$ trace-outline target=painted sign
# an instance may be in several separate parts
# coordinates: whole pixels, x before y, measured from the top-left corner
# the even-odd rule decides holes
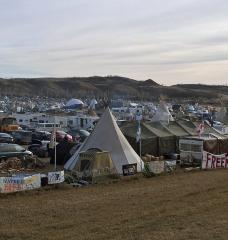
[[[0,177],[0,192],[3,193],[17,192],[20,191],[29,190],[39,188],[41,187],[41,179],[40,174],[33,174],[35,175],[27,176],[22,176],[4,177]]]
[[[130,164],[122,165],[123,176],[127,176],[136,174],[137,172],[137,163],[133,164]]]
[[[36,189],[41,187],[41,178],[40,174],[35,174],[33,175],[24,177],[24,190],[29,190]]]
[[[228,153],[225,153],[220,155],[216,155],[209,153],[205,151],[203,153],[202,169],[207,169],[224,168],[228,168]]]
[[[57,171],[55,172],[49,172],[48,175],[48,184],[56,184],[64,182],[65,178],[64,180],[64,171]]]
[[[171,172],[175,170],[176,169],[177,161],[175,160],[167,160],[169,161],[165,161],[165,171],[167,172]]]

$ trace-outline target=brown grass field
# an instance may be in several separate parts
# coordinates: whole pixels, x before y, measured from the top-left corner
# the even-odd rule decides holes
[[[17,240],[24,239],[54,240],[64,239],[68,240],[83,239],[152,239],[166,240],[177,239],[183,240],[190,239],[211,240],[228,239],[228,170],[218,170],[216,171],[201,171],[156,177],[148,179],[142,177],[122,180],[111,184],[101,184],[80,188],[73,188],[69,186],[62,186],[57,189],[52,188],[6,195],[0,195],[0,240],[10,239]]]

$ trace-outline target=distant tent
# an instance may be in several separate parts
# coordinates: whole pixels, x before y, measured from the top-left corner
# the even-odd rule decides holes
[[[78,99],[74,99],[74,98],[70,100],[66,103],[65,108],[69,109],[73,109],[83,107],[84,103],[80,100]]]
[[[169,110],[167,105],[163,102],[160,102],[160,105],[159,105],[155,114],[151,120],[153,122],[157,122],[162,121],[160,122],[165,122],[169,123],[167,122],[172,121],[174,120]]]
[[[108,151],[110,154],[114,165],[117,171],[120,175],[122,172],[122,165],[133,164],[137,163],[137,170],[140,172],[143,166],[143,162],[128,142],[119,128],[109,108],[107,108],[97,124],[94,130],[81,146],[75,153],[67,162],[64,167],[67,170],[73,170],[76,166],[79,159],[79,153],[84,151],[88,151],[90,149],[98,149],[102,151]]]
[[[95,110],[96,106],[98,103],[96,99],[92,99],[89,106],[90,109]]]

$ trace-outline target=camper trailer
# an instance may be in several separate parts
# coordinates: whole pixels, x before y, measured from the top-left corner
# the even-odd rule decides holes
[[[54,128],[58,129],[56,130],[61,129],[61,125],[56,123],[38,123],[37,126],[37,130],[40,131],[45,131],[52,132]]]

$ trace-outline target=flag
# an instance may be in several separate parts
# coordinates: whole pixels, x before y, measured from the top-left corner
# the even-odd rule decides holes
[[[138,115],[137,113],[135,117],[136,121],[141,121],[142,119],[142,114],[139,113]]]
[[[197,132],[199,137],[201,137],[202,133],[203,135],[204,129],[204,121],[202,121],[197,128]]]
[[[55,145],[55,144],[56,130],[54,126],[52,133],[51,132],[51,137],[49,145],[49,148],[53,149]]]
[[[136,142],[139,142],[141,139],[141,130],[140,121],[138,124],[138,128],[136,134]]]

